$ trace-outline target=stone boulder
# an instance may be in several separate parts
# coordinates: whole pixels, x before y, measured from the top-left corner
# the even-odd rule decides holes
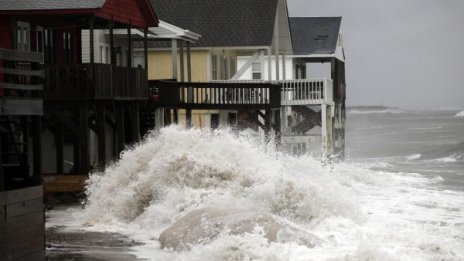
[[[162,232],[159,239],[162,248],[169,248],[179,251],[188,249],[192,246],[199,244],[205,244],[212,241],[221,233],[228,233],[233,235],[237,235],[254,232],[258,226],[269,242],[294,242],[303,244],[312,247],[322,240],[313,235],[306,233],[277,221],[271,214],[264,212],[254,210],[234,209],[218,209],[206,208],[204,209],[194,210],[187,214]]]

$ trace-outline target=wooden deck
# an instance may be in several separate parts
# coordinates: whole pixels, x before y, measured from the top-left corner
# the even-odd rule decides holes
[[[225,83],[183,82],[159,81],[151,81],[150,85],[154,87],[155,91],[154,95],[159,95],[159,107],[186,109],[215,109],[238,110],[246,110],[253,109],[258,110],[275,109],[280,108],[280,102],[281,94],[279,85],[268,83]]]
[[[146,100],[148,96],[148,83],[146,70],[142,68],[123,67],[107,64],[62,64],[60,65],[46,65],[45,72],[44,99],[48,101],[73,100]]]

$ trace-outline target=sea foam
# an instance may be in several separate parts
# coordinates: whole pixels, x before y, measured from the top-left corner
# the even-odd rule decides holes
[[[305,156],[295,157],[282,154],[251,132],[237,134],[227,130],[210,131],[194,129],[186,130],[173,126],[150,134],[140,143],[124,151],[119,161],[109,166],[105,172],[91,174],[87,187],[87,202],[84,211],[79,211],[79,218],[86,226],[82,229],[118,231],[146,244],[134,248],[135,253],[141,258],[152,260],[389,260],[418,260],[437,259],[458,260],[464,258],[463,217],[459,214],[464,203],[463,193],[453,192],[438,193],[429,186],[433,181],[419,175],[403,173],[396,174],[371,170],[363,166],[344,163],[332,165],[323,164],[317,159]],[[237,235],[223,231],[209,242],[198,242],[185,251],[161,250],[158,238],[165,229],[192,211],[207,208],[224,208],[249,209],[267,213],[282,223],[316,236],[322,240],[320,244],[311,247],[297,242],[269,242],[261,232],[258,223],[254,232]]]

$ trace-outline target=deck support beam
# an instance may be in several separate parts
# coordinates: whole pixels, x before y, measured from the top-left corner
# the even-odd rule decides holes
[[[125,140],[125,127],[124,129],[125,123],[125,116],[124,118],[125,111],[124,104],[122,103],[116,103],[116,107],[115,109],[116,113],[117,133],[117,158],[119,158],[119,155],[122,150],[123,152]]]
[[[279,69],[280,71],[279,64],[279,55],[280,51],[279,46],[279,21],[278,16],[277,14],[275,19],[274,36],[274,41],[275,47],[274,45],[275,51],[275,63],[276,72],[275,74],[277,82],[279,79],[280,81]],[[279,12],[278,10],[277,12]]]
[[[59,175],[64,173],[64,149],[63,130],[63,126],[60,121],[56,121],[55,139],[56,149],[56,171]]]
[[[132,22],[130,22],[127,28],[127,36],[128,40],[127,44],[128,48],[127,53],[127,67],[132,67],[132,33],[131,35],[132,27]]]
[[[132,104],[131,109],[131,124],[132,124],[131,128],[132,140],[131,142],[135,143],[140,141],[141,140],[140,133],[140,115],[139,104],[135,102],[135,103]]]
[[[0,192],[4,190],[5,188],[4,175],[2,163],[3,162],[2,157],[2,153],[0,153]],[[2,148],[2,136],[0,133],[0,148]]]
[[[109,29],[109,35],[110,53],[110,62],[112,65],[116,65],[116,59],[114,49],[114,31],[113,29],[114,25],[113,21],[110,21],[108,25]]]
[[[94,25],[95,17],[93,16],[91,16],[89,22],[89,29],[90,27],[89,34],[89,40],[90,58],[90,63],[93,64],[94,64],[95,55],[93,54],[95,53],[94,46]]]
[[[192,126],[192,110],[190,109],[186,109],[186,128],[191,128]]]
[[[180,81],[183,82],[184,82],[185,75],[184,68],[185,70],[184,57],[184,42],[181,40],[180,39],[179,46],[179,51],[180,69]]]
[[[78,170],[80,174],[87,174],[89,169],[89,135],[90,130],[88,122],[88,109],[85,105],[79,108],[78,116],[79,114],[79,126],[80,128],[78,140],[78,144],[79,149],[78,151],[79,155],[79,159]]]
[[[192,77],[191,74],[192,76],[191,67],[191,49],[190,42],[187,42],[187,81],[190,82],[192,81]]]
[[[98,147],[98,163],[100,168],[102,169],[105,167],[106,163],[106,119],[106,110],[104,106],[105,105],[97,105],[96,125],[97,125]]]
[[[177,53],[178,55],[177,48],[177,41],[176,39],[172,39],[171,42],[171,48],[172,66],[172,79],[176,80],[178,79],[177,64]]]
[[[42,121],[41,116],[32,116],[32,138],[33,142],[32,146],[33,156],[33,167],[32,184],[37,185],[41,184],[42,164],[41,150],[42,144],[41,140],[42,126]]]
[[[272,119],[271,114],[271,110],[267,109],[266,108],[264,115],[264,122],[265,130],[264,128],[265,134],[266,143],[267,142],[271,141],[270,140],[271,122]]]
[[[268,81],[272,81],[272,53],[271,48],[270,46],[267,50],[268,64]]]

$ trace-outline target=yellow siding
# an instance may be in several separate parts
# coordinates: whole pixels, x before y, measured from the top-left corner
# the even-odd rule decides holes
[[[173,79],[172,70],[172,64],[171,51],[150,51],[148,57],[148,63],[149,79]],[[191,66],[192,74],[191,72],[193,82],[206,82],[208,79],[207,67],[208,61],[208,51],[204,50],[191,50]],[[187,81],[187,56],[185,52],[184,57],[184,62],[185,66],[184,71],[184,80]],[[177,70],[178,74],[177,76],[180,81],[180,57],[178,57],[178,66]]]
[[[171,51],[165,50],[167,51],[150,51],[148,57],[148,67],[149,79],[172,79],[172,64]],[[203,50],[191,50],[191,58],[192,80],[194,82],[208,82],[208,64],[210,61],[209,51]],[[222,78],[222,70],[221,59],[222,55],[228,58],[228,77],[230,77],[236,72],[231,67],[230,59],[232,58],[236,60],[236,50],[225,50],[224,53],[222,49],[213,49],[211,53],[217,55],[218,72],[218,76]],[[205,123],[206,118],[205,116],[211,112],[217,113],[217,111],[193,110],[192,113],[192,126],[201,128],[208,124]],[[179,110],[179,124],[185,126],[185,110]],[[185,66],[185,73],[184,80],[187,81],[187,56],[185,52],[184,60]],[[180,58],[178,58],[178,78],[180,81]]]

